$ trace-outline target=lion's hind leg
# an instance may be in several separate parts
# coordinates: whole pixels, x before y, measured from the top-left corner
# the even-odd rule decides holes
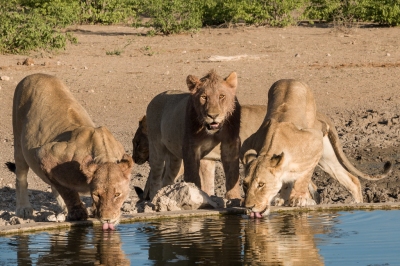
[[[353,197],[356,203],[360,203],[364,201],[363,200],[361,189],[361,185],[359,179],[350,173],[342,166],[337,158],[333,148],[329,140],[328,136],[323,136],[323,154],[318,164],[320,168],[330,175],[338,180],[345,188],[349,190]]]
[[[163,183],[162,179],[165,168],[165,159],[166,148],[158,145],[155,145],[150,142],[149,144],[150,148],[149,159],[150,171],[148,179],[147,179],[143,195],[144,199],[148,199],[152,200],[158,191],[158,190],[162,188]]]
[[[16,175],[16,214],[17,216],[25,219],[31,217],[33,213],[33,209],[29,201],[28,189],[27,174],[28,176],[29,167],[25,160],[21,158],[16,158],[19,156],[15,156],[15,167],[14,171]]]
[[[171,153],[169,151],[166,157],[165,163],[165,167],[162,179],[162,187],[163,187],[174,184],[179,172],[180,172],[181,167],[182,163],[182,159],[175,156]]]

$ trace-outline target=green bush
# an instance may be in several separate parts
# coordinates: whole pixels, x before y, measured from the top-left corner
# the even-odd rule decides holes
[[[305,9],[305,16],[311,19],[324,20],[328,22],[339,22],[346,23],[351,26],[353,22],[361,21],[366,22],[376,22],[380,24],[394,26],[400,24],[400,4],[398,0],[310,0],[309,6]]]
[[[139,0],[86,0],[80,2],[81,10],[81,14],[80,23],[90,23],[111,24],[120,23],[125,21],[129,18],[135,18],[139,3]]]
[[[397,0],[370,0],[366,5],[367,14],[363,21],[372,21],[384,25],[395,26],[400,25],[400,2]]]
[[[230,0],[226,1],[210,1],[205,5],[204,18],[204,25],[216,25],[226,23],[234,23],[243,22],[247,24],[278,26],[287,26],[295,23],[292,13],[297,9],[304,5],[304,0],[262,0],[258,1],[252,0]]]
[[[105,24],[126,23],[134,21],[133,25],[140,25],[139,17],[146,17],[150,19],[146,25],[154,28],[149,35],[154,35],[155,33],[170,34],[197,30],[204,26],[214,26],[224,24],[244,23],[250,25],[265,25],[282,27],[296,23],[296,16],[314,20],[314,19],[337,23],[351,28],[354,22],[362,21],[367,22],[375,22],[390,26],[400,25],[400,0],[236,0],[196,0],[192,1],[182,0],[167,1],[163,0],[7,0],[0,0],[0,53],[26,53],[32,50],[41,49],[48,50],[64,48],[68,40],[73,42],[77,40],[70,33],[63,33],[63,28],[75,24]]]
[[[203,1],[198,1],[176,0],[172,1],[152,0],[142,7],[145,15],[151,18],[151,19],[148,25],[154,27],[159,32],[166,34],[179,33],[179,32],[196,30],[202,26],[202,13]]]
[[[19,6],[15,0],[6,3],[4,2],[0,3],[0,53],[26,53],[32,50],[42,49],[45,50],[60,49],[65,47],[67,40],[76,41],[70,34],[60,32],[60,31],[55,23],[55,19],[44,16],[36,9]]]

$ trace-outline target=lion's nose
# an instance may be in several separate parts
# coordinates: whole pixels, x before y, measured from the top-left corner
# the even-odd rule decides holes
[[[212,114],[208,113],[207,116],[213,119],[217,118],[219,114]]]

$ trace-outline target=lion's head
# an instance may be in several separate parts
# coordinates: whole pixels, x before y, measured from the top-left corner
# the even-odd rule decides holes
[[[257,155],[256,150],[248,150],[244,156],[243,162],[246,166],[245,171],[245,178],[243,181],[243,187],[245,194],[245,207],[251,211],[251,217],[261,218],[263,214],[268,215],[270,204],[272,200],[280,190],[283,184],[281,179],[282,173],[282,166],[284,162],[284,154],[269,156],[271,155],[263,154]]]
[[[94,162],[91,156],[87,156],[81,165],[81,170],[87,178],[87,182],[90,187],[90,191],[93,201],[94,213],[103,225],[104,230],[109,229],[113,230],[115,225],[119,223],[121,213],[120,210],[122,205],[129,195],[130,189],[129,185],[130,181],[130,176],[133,166],[133,161],[126,153],[119,162],[115,163],[109,162],[98,164]]]
[[[205,126],[208,132],[212,133],[217,131],[222,128],[224,121],[232,114],[235,109],[237,81],[237,76],[235,72],[232,72],[229,76],[224,79],[217,75],[216,70],[211,70],[207,75],[200,79],[192,75],[188,75],[186,82],[191,94],[191,100],[195,109],[199,122]]]
[[[144,163],[149,160],[149,146],[147,128],[147,121],[146,116],[143,116],[141,120],[139,122],[139,126],[132,141],[133,146],[132,157],[133,161],[137,164],[140,165]]]

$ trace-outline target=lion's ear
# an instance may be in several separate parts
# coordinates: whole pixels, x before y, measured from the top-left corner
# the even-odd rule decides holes
[[[197,77],[192,75],[188,75],[186,81],[187,85],[189,89],[189,91],[191,91],[192,92],[200,82],[200,81]]]
[[[282,166],[284,161],[284,153],[282,152],[281,154],[277,155],[274,154],[270,160],[270,166],[273,167],[278,168]]]
[[[142,133],[146,134],[147,136],[147,119],[145,114],[139,122],[139,127],[143,128],[142,129]]]
[[[236,90],[237,84],[237,76],[236,72],[232,72],[229,76],[225,78],[225,81],[229,87],[235,90]]]
[[[251,149],[247,150],[243,156],[243,157],[242,161],[244,165],[246,165],[250,163],[255,159],[257,158],[257,153],[254,149]]]
[[[129,177],[133,168],[134,163],[132,159],[129,155],[125,154],[124,154],[122,159],[121,160],[118,164],[118,165],[123,173],[125,175],[123,176]]]
[[[94,174],[98,167],[98,165],[94,162],[92,157],[89,155],[87,155],[82,161],[80,169],[85,176],[86,176],[88,185],[92,180],[94,175]]]

